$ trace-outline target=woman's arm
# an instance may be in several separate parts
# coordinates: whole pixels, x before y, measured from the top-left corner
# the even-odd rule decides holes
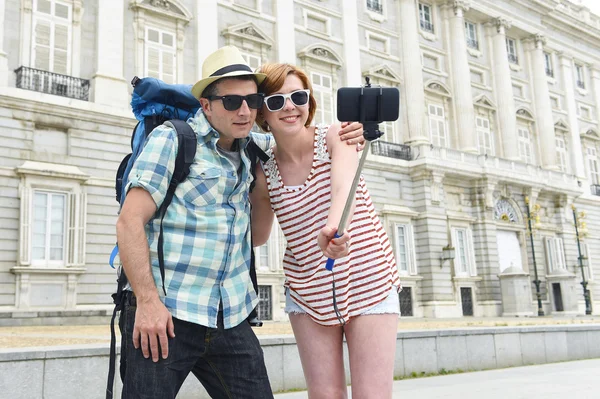
[[[255,247],[265,244],[269,238],[274,217],[274,214],[271,207],[266,178],[263,171],[260,163],[257,163],[256,168],[255,185],[253,191],[249,194],[252,207],[251,216],[252,240]]]

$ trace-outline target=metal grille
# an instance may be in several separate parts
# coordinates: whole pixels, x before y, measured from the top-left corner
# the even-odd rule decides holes
[[[514,64],[518,64],[518,56],[513,54],[508,54],[508,59],[510,63]]]
[[[89,90],[90,84],[89,80],[77,78],[71,76],[63,75],[32,68],[22,66],[15,70],[16,76],[16,87],[18,88],[40,92],[87,101],[89,97]]]
[[[473,307],[472,288],[468,287],[461,287],[460,290],[461,294],[462,310],[463,316],[473,316]]]
[[[600,196],[600,185],[591,185],[591,191],[592,195]]]
[[[371,145],[371,150],[374,155],[380,155],[392,158],[405,160],[410,161],[411,159],[411,150],[410,146],[382,141],[378,140],[379,141],[373,141]]]
[[[583,81],[579,80],[577,80],[577,87],[582,88],[580,89],[585,89],[585,85]]]
[[[545,68],[546,74],[546,75],[550,77],[554,77],[554,73],[552,69],[547,67]]]
[[[383,8],[382,3],[380,0],[367,0],[367,8],[372,11],[379,12],[377,13],[381,13],[383,12]]]
[[[560,312],[564,311],[561,288],[560,283],[552,283],[552,287],[553,297],[554,301],[555,311]]]
[[[434,28],[432,23],[428,21],[421,19],[420,22],[421,29],[432,33],[434,32]]]
[[[259,285],[258,288],[259,303],[257,308],[258,318],[261,320],[272,320],[272,286],[268,285]]]
[[[412,292],[412,287],[404,287],[403,288],[399,295],[400,308],[401,316],[413,316]]]
[[[474,39],[470,38],[467,38],[467,43],[468,47],[472,48],[473,49],[478,50],[479,48],[478,41]]]

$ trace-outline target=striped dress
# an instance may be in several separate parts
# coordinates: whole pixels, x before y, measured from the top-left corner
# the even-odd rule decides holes
[[[351,235],[349,256],[336,260],[333,272],[325,270],[326,259],[317,244],[317,236],[326,223],[331,202],[331,192],[330,177],[331,163],[326,144],[327,126],[319,126],[316,131],[314,145],[314,156],[311,170],[304,184],[293,188],[284,186],[274,153],[264,167],[271,204],[287,241],[283,263],[286,281],[292,300],[316,322],[323,325],[339,325],[340,321],[334,310],[331,279],[335,278],[335,296],[340,317],[347,322],[386,299],[395,285],[400,290],[400,280],[388,237],[377,215],[362,175],[356,191],[356,207],[354,215],[347,229]]]

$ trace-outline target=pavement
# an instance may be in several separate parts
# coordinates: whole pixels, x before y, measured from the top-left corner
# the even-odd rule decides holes
[[[36,326],[26,326],[0,327],[0,349],[85,344],[110,343],[110,327],[108,322],[102,325],[94,325]],[[467,317],[451,319],[399,318],[398,331],[436,329],[442,329],[484,327],[509,327],[535,325],[582,324],[600,324],[600,317],[585,316],[559,317],[545,316],[547,317],[507,317],[481,318]],[[292,330],[290,324],[286,322],[265,322],[263,327],[254,329],[257,335],[292,335]]]
[[[394,382],[393,398],[446,399],[533,399],[539,398],[550,399],[600,399],[600,359],[587,360],[474,372],[459,374],[410,379]],[[303,399],[308,397],[307,392],[295,392],[274,395],[276,399]],[[349,398],[351,398],[351,392],[349,387]]]

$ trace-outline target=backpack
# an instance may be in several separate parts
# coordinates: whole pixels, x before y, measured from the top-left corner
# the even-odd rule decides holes
[[[115,196],[121,210],[126,196],[125,188],[128,182],[128,176],[136,160],[142,151],[148,136],[155,128],[163,124],[170,126],[175,130],[178,138],[178,148],[173,175],[163,202],[155,214],[155,218],[160,218],[160,226],[157,250],[163,291],[166,296],[164,261],[164,242],[162,221],[173,198],[177,185],[186,179],[196,154],[197,141],[196,134],[186,121],[195,115],[201,104],[191,93],[191,85],[170,85],[154,78],[139,78],[135,76],[131,83],[134,88],[131,102],[132,110],[138,122],[133,131],[131,139],[132,152],[124,157],[117,170],[115,181]],[[116,337],[114,324],[117,312],[122,311],[128,282],[122,266],[118,274],[116,293],[111,295],[115,305],[111,319],[111,328],[110,361],[106,395],[107,399],[112,398],[116,357]],[[252,177],[256,177],[254,169],[259,158],[265,163],[269,156],[251,139],[246,148],[250,161]],[[253,286],[258,296],[258,288],[255,267],[255,256],[252,248],[250,274]],[[256,309],[249,317],[249,322],[257,327],[263,324],[256,319]],[[117,244],[110,255],[109,263],[114,269],[114,260],[118,252]],[[254,187],[254,179],[250,185],[250,192]]]

